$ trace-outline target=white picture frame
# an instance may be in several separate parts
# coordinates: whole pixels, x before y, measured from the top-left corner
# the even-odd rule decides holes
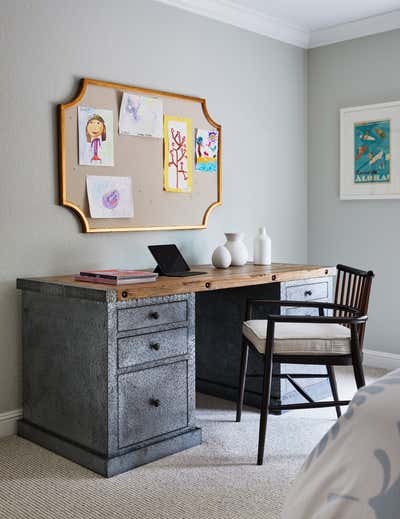
[[[400,101],[344,108],[340,110],[340,200],[391,199],[400,199]]]

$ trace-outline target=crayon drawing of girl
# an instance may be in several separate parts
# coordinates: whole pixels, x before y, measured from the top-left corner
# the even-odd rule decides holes
[[[79,153],[79,164],[87,166],[114,166],[113,126],[113,110],[96,109],[92,107],[78,106],[78,131]]]
[[[92,156],[90,160],[91,164],[101,164],[102,160],[99,154],[102,142],[106,140],[106,126],[103,118],[97,114],[93,114],[88,120],[86,126],[86,137],[87,141],[91,146]]]

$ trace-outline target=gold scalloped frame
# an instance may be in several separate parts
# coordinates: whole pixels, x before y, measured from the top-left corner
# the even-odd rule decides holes
[[[59,115],[59,173],[60,195],[60,205],[70,208],[80,219],[82,226],[82,231],[86,233],[92,233],[148,231],[179,230],[202,229],[206,229],[209,216],[214,208],[222,204],[222,173],[221,164],[222,138],[222,127],[212,119],[208,112],[205,99],[162,91],[91,79],[83,78],[81,81],[80,89],[76,97],[70,102],[58,105]],[[77,105],[83,97],[89,85],[93,85],[117,89],[121,89],[151,95],[162,95],[200,103],[202,108],[203,113],[208,122],[218,130],[218,155],[217,188],[218,198],[206,210],[203,217],[202,223],[198,225],[161,226],[141,227],[91,228],[88,220],[82,209],[73,203],[67,200],[66,193],[66,168],[65,145],[65,110]]]

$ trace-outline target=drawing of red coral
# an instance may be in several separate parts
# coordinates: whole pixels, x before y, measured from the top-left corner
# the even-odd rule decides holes
[[[179,189],[179,182],[180,174],[182,174],[185,182],[188,178],[187,163],[187,147],[186,136],[181,134],[181,131],[170,128],[170,140],[169,138],[170,145],[169,150],[170,160],[167,166],[175,168],[176,176],[176,189]]]

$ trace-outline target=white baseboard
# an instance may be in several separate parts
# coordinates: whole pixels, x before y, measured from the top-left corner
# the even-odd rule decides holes
[[[4,413],[0,413],[0,438],[2,438],[16,434],[17,430],[17,422],[22,416],[22,409],[18,409],[10,411]]]
[[[371,350],[365,349],[363,356],[363,364],[370,367],[385,368],[391,370],[400,368],[400,355]]]

